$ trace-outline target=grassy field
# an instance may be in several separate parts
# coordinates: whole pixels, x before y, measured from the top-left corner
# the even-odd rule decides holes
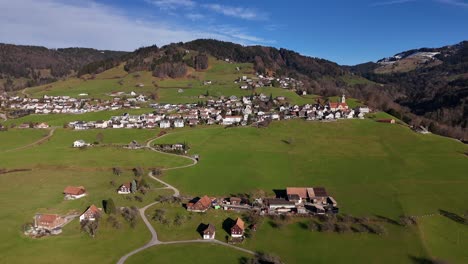
[[[268,192],[288,186],[325,186],[340,203],[345,212],[356,214],[378,214],[394,217],[404,214],[419,214],[433,212],[440,208],[450,210],[461,210],[468,195],[462,190],[468,186],[466,175],[468,164],[466,156],[461,153],[467,148],[455,141],[433,135],[419,135],[402,126],[378,123],[371,120],[346,120],[330,123],[308,122],[300,120],[276,122],[266,129],[245,128],[219,129],[203,129],[169,135],[155,142],[161,143],[180,142],[188,142],[191,148],[191,152],[200,154],[201,160],[197,166],[178,171],[168,172],[164,178],[186,192],[197,195],[208,194],[225,194],[247,192],[261,188]],[[433,197],[430,204],[425,202],[429,196]]]
[[[80,231],[79,222],[75,220],[68,224],[60,236],[37,239],[26,238],[22,233],[22,225],[27,222],[31,222],[36,212],[65,213],[75,210],[82,213],[92,202],[100,208],[102,199],[114,198],[116,206],[133,204],[139,207],[140,203],[127,201],[115,194],[115,187],[110,186],[109,181],[113,179],[118,182],[132,178],[129,174],[118,178],[109,172],[81,172],[54,170],[36,170],[29,172],[0,175],[0,204],[2,208],[0,215],[0,221],[2,225],[2,236],[0,240],[0,263],[115,263],[124,254],[143,244],[150,239],[150,235],[140,219],[135,229],[131,229],[123,218],[119,218],[123,228],[117,230],[110,227],[106,220],[107,216],[102,219],[97,237],[93,239]],[[66,185],[85,185],[90,196],[74,201],[64,201],[62,191]]]
[[[145,140],[157,135],[158,130],[98,130],[76,131],[65,129],[57,129],[53,137],[43,144],[29,148],[10,152],[6,155],[2,155],[2,167],[15,168],[85,170],[107,170],[116,166],[129,169],[139,166],[146,168],[153,167],[172,167],[191,163],[185,159],[172,157],[167,155],[144,149],[136,150],[124,149],[120,147],[104,146],[91,147],[84,149],[73,148],[72,143],[76,140],[82,139],[89,143],[96,141],[97,134],[102,133],[103,144],[129,144],[133,139],[143,144]]]
[[[189,260],[192,264],[213,264],[222,262],[228,264],[236,264],[240,263],[241,258],[250,258],[251,256],[247,254],[238,252],[238,251],[217,245],[203,244],[180,244],[176,245],[163,245],[151,248],[144,251],[128,259],[126,263],[132,264],[143,263],[183,263]]]
[[[0,132],[0,153],[4,151],[14,149],[18,147],[32,143],[40,139],[48,134],[49,130],[39,129],[25,129],[21,130],[13,129],[7,130],[9,131]]]

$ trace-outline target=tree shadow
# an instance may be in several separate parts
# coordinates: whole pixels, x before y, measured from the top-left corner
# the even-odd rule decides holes
[[[468,224],[468,220],[461,216],[455,213],[446,211],[441,209],[439,209],[439,211],[441,215],[446,217],[458,223],[466,225]]]
[[[286,198],[287,194],[285,189],[274,189],[273,191],[275,194],[276,198]]]
[[[231,219],[232,218],[228,218],[224,220],[222,224],[222,227],[225,232],[229,234],[231,233],[231,229],[235,224],[235,220]]]
[[[448,262],[443,260],[432,259],[424,257],[418,257],[410,255],[409,256],[410,260],[415,264],[448,264]]]
[[[203,232],[207,227],[208,229],[208,224],[200,223],[196,230],[199,234],[202,238],[203,236]]]
[[[376,217],[380,220],[384,221],[384,222],[398,226],[402,226],[402,224],[400,222],[390,218],[383,216],[379,215],[375,215],[375,217]]]

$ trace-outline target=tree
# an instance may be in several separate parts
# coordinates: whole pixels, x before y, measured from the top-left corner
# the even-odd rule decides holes
[[[114,167],[113,170],[113,174],[119,176],[121,175],[122,171],[119,167]]]
[[[138,177],[143,175],[144,171],[142,167],[139,166],[135,168],[134,167],[133,172],[135,177]]]
[[[115,214],[116,212],[116,207],[112,198],[110,198],[108,199],[103,201],[104,209],[106,214]]]
[[[137,184],[136,180],[133,180],[131,183],[131,192],[134,193],[137,191]]]
[[[100,131],[96,136],[96,141],[101,144],[103,141],[104,136]]]
[[[96,236],[99,225],[99,221],[97,218],[95,221],[91,221],[85,220],[80,222],[81,228],[81,230],[87,233],[93,237],[95,237]]]
[[[112,227],[116,229],[120,229],[121,228],[121,224],[118,220],[114,215],[110,215],[107,220],[107,222],[111,224]]]

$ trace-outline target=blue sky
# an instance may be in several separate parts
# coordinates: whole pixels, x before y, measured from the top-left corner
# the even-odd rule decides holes
[[[187,41],[199,38],[213,38],[230,41],[246,45],[265,45],[292,49],[305,55],[328,59],[341,64],[354,64],[376,60],[409,49],[423,47],[437,47],[457,43],[463,40],[468,40],[468,0],[359,0],[355,1],[271,0],[246,1],[186,0],[83,0],[79,1],[63,0],[0,0],[0,42],[19,44],[41,45],[52,48],[76,46],[130,51],[142,46],[167,44],[172,42]]]

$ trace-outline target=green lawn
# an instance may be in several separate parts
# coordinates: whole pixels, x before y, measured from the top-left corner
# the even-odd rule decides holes
[[[468,195],[464,190],[468,185],[466,174],[468,167],[468,160],[462,153],[467,147],[453,140],[433,135],[423,135],[415,133],[405,127],[380,123],[370,120],[344,120],[331,123],[309,122],[301,120],[275,122],[265,129],[243,127],[226,129],[222,128],[202,129],[178,133],[164,137],[156,143],[187,142],[191,148],[191,153],[199,153],[201,159],[198,165],[183,170],[167,172],[165,179],[187,193],[198,195],[206,194],[221,195],[253,191],[259,187],[270,193],[275,189],[291,186],[325,186],[339,202],[344,212],[361,215],[379,214],[391,217],[396,217],[402,214],[416,214],[433,212],[439,209],[461,210]],[[429,196],[435,197],[430,203],[425,202]],[[437,188],[443,186],[448,188]]]
[[[14,149],[34,142],[45,136],[49,133],[49,130],[41,129],[25,129],[21,130],[13,129],[7,130],[9,131],[0,132],[0,153],[4,151]]]
[[[46,142],[38,146],[10,152],[6,155],[2,155],[2,167],[10,168],[56,169],[89,170],[107,170],[116,166],[129,169],[139,166],[146,168],[153,167],[173,167],[188,164],[191,162],[182,158],[176,158],[149,150],[142,149],[138,150],[132,150],[111,146],[98,146],[81,149],[73,148],[72,143],[76,140],[82,139],[89,143],[96,141],[97,134],[102,133],[103,144],[129,144],[133,139],[143,144],[145,140],[157,135],[157,130],[133,130],[119,129],[76,131],[65,129],[57,129],[53,137]]]
[[[240,263],[241,258],[251,258],[250,255],[219,245],[202,244],[198,243],[198,244],[193,243],[191,244],[161,245],[147,249],[136,255],[129,258],[126,263],[132,264],[143,263],[165,263],[169,264],[176,263],[183,263],[189,261],[194,264],[215,264],[219,263],[234,264]]]
[[[65,213],[71,210],[82,212],[92,203],[102,208],[102,200],[112,197],[117,207],[132,204],[140,206],[136,201],[128,202],[115,193],[115,188],[108,183],[113,179],[119,182],[130,179],[130,174],[120,177],[114,176],[109,172],[80,172],[56,170],[35,170],[30,172],[0,175],[0,205],[2,209],[0,213],[0,221],[2,225],[2,235],[0,241],[0,263],[114,263],[123,255],[137,247],[142,245],[150,239],[150,234],[140,218],[135,229],[131,229],[122,217],[118,220],[122,223],[122,228],[118,230],[112,228],[106,221],[107,215],[102,219],[97,237],[93,239],[80,231],[79,222],[75,220],[68,224],[61,235],[57,236],[38,239],[32,239],[23,235],[21,230],[22,224],[32,221],[34,214],[38,212]],[[86,187],[89,193],[88,197],[73,201],[64,201],[62,192],[66,185],[82,185]],[[144,203],[149,203],[149,198]]]

